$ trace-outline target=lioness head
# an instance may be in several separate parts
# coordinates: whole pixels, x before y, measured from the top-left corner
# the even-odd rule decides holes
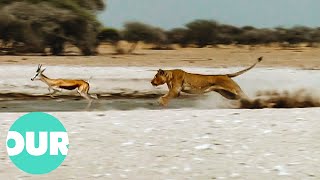
[[[167,79],[165,71],[161,69],[159,69],[157,73],[152,80],[151,83],[153,86],[158,86],[166,83],[167,81]]]

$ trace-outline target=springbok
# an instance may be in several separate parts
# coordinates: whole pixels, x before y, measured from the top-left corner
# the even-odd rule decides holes
[[[63,79],[53,79],[49,78],[42,73],[46,70],[46,68],[42,69],[41,70],[42,64],[39,64],[34,77],[30,79],[33,81],[37,78],[39,80],[40,80],[48,85],[48,88],[50,96],[53,97],[54,94],[62,91],[62,89],[68,90],[72,90],[77,89],[77,92],[83,97],[89,101],[87,108],[89,108],[90,107],[92,102],[92,98],[97,99],[97,97],[93,96],[88,93],[90,87],[88,82],[87,82],[83,80]],[[53,90],[52,94],[51,91],[51,90]]]

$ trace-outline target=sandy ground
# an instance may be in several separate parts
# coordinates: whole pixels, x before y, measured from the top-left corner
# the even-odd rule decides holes
[[[150,92],[163,93],[167,91],[167,87],[165,85],[157,87],[153,87],[150,82],[156,73],[158,69],[157,67],[97,67],[75,66],[44,66],[46,69],[44,74],[51,78],[82,79],[89,81],[90,85],[90,92],[94,94],[98,93],[135,92],[133,91],[144,92]],[[267,68],[261,67],[259,63],[257,67],[234,79],[242,88],[246,92],[250,95],[254,95],[255,92],[265,90],[285,90],[292,91],[303,88],[313,91],[317,91],[320,86],[320,77],[319,70],[303,70],[295,68],[279,68],[271,67]],[[38,80],[34,81],[29,80],[35,75],[37,66],[25,65],[2,65],[0,68],[0,89],[1,93],[7,93],[12,92],[34,94],[43,94],[48,93],[46,84]],[[188,72],[206,74],[222,74],[236,72],[247,67],[242,65],[242,67],[222,68],[180,67]],[[179,67],[167,67],[164,69],[173,69]],[[69,94],[70,91],[64,91],[63,94]],[[73,90],[71,94],[76,94]]]
[[[70,136],[70,151],[64,163],[55,171],[47,175],[37,176],[32,176],[18,170],[8,159],[4,145],[0,150],[0,179],[155,179],[291,179],[320,179],[320,145],[320,139],[319,108],[287,109],[264,109],[260,110],[238,109],[224,109],[229,102],[216,93],[210,93],[209,95],[196,97],[190,100],[183,97],[173,101],[168,110],[161,108],[156,104],[156,98],[124,99],[119,100],[112,98],[99,100],[94,103],[92,110],[96,112],[82,112],[86,101],[67,99],[25,100],[21,101],[2,99],[1,104],[0,122],[1,142],[5,142],[6,134],[10,126],[23,113],[5,113],[12,112],[49,111],[63,122]],[[166,86],[155,88],[151,86],[150,81],[155,72],[156,67],[87,67],[53,66],[49,65],[46,73],[49,77],[82,78],[93,77],[90,81],[92,87],[90,92],[100,94],[125,93],[148,94],[152,93],[160,95],[166,92]],[[258,90],[294,91],[304,88],[318,97],[320,86],[319,81],[320,75],[318,70],[303,70],[292,68],[263,68],[259,67],[235,79],[250,96],[254,96]],[[47,87],[40,81],[33,82],[29,80],[36,68],[30,65],[2,65],[0,69],[1,78],[0,83],[1,93],[23,93],[37,95],[47,93]],[[207,74],[233,72],[244,67],[224,68],[204,68],[184,67],[189,71]],[[74,111],[72,112],[54,112],[56,111]],[[14,72],[14,76],[7,72]],[[71,92],[72,97],[76,93]]]
[[[99,94],[100,99],[93,103],[91,110],[105,110],[116,109],[120,110],[145,109],[161,109],[157,103],[157,98],[164,94],[168,91],[165,85],[154,88],[151,84],[150,81],[156,72],[157,67],[89,67],[53,66],[49,65],[45,73],[48,77],[55,78],[59,77],[68,78],[90,79],[89,81],[91,86],[90,93],[95,94]],[[44,111],[66,111],[83,110],[86,105],[86,101],[77,94],[76,91],[64,91],[58,94],[57,98],[53,99],[48,96],[42,96],[48,93],[47,85],[40,81],[31,81],[30,78],[34,75],[36,68],[30,65],[4,65],[0,67],[0,100],[2,100],[0,112],[16,112],[35,111],[39,110]],[[255,98],[257,92],[270,90],[281,92],[286,91],[293,93],[301,89],[305,89],[307,93],[315,97],[320,97],[320,74],[318,70],[303,70],[292,68],[264,68],[258,67],[234,79],[250,97]],[[235,108],[230,100],[227,100],[219,94],[214,92],[204,95],[188,96],[182,92],[182,96],[172,101],[168,108],[179,109],[183,108],[200,109],[229,108]],[[221,68],[207,68],[183,67],[183,69],[189,72],[208,74],[221,74],[235,72],[245,67]],[[28,97],[21,95],[14,97],[5,93],[21,93],[34,96]],[[14,76],[6,72],[14,72]]]
[[[220,109],[212,110],[161,110],[149,111],[143,110],[123,111],[51,113],[62,121],[69,133],[70,145],[69,153],[63,164],[56,170],[47,175],[33,176],[23,173],[12,164],[7,156],[4,147],[0,148],[0,158],[1,162],[0,179],[150,179],[247,179],[251,180],[262,179],[320,179],[320,126],[319,121],[320,111],[318,107],[308,109],[283,109],[241,110]],[[0,113],[1,132],[7,132],[11,125],[22,113]],[[1,142],[5,142],[5,134],[1,134]]]
[[[85,101],[75,95],[75,92],[62,92],[68,96],[60,96],[56,99],[23,99],[19,101],[0,95],[0,142],[4,145],[7,131],[15,119],[27,112],[39,110],[49,112],[61,120],[69,133],[70,143],[70,151],[64,163],[58,169],[47,175],[34,176],[21,172],[9,160],[4,146],[0,146],[0,179],[205,179],[320,179],[320,139],[319,108],[287,109],[263,109],[259,110],[241,109],[230,109],[230,103],[216,93],[188,98],[184,96],[172,102],[168,109],[159,108],[155,100],[167,90],[165,86],[155,88],[151,86],[150,81],[159,67],[166,69],[181,68],[190,72],[209,74],[216,74],[234,72],[252,64],[258,56],[265,56],[264,61],[252,70],[234,79],[250,97],[254,97],[258,91],[270,90],[295,92],[300,89],[305,89],[314,97],[320,97],[319,49],[311,48],[304,48],[285,50],[278,48],[236,48],[224,47],[220,48],[186,49],[167,51],[138,50],[139,55],[113,55],[110,49],[101,48],[102,55],[93,57],[73,56],[0,56],[0,94],[13,93],[21,93],[38,96],[48,93],[46,85],[38,81],[34,82],[30,81],[39,62],[47,66],[46,75],[54,77],[90,79],[91,93],[106,96],[93,104],[92,112],[84,112]],[[118,94],[125,94],[124,98],[114,98]],[[129,95],[139,96],[139,98],[129,98]]]
[[[67,57],[63,56],[56,57],[48,56],[0,56],[0,64],[31,64],[36,65],[40,63],[48,65],[74,65],[79,64],[87,66],[141,66],[164,67],[172,66],[177,67],[182,67],[186,66],[195,67],[219,67],[242,66],[247,66],[252,64],[259,56],[264,56],[264,62],[259,66],[272,67],[294,67],[310,69],[320,69],[320,62],[319,58],[320,52],[320,48],[308,48],[304,47],[296,48],[266,47],[250,47],[246,46],[242,47],[229,46],[225,46],[218,48],[187,48],[175,50],[146,50],[141,47],[136,50],[137,55],[115,55],[112,47],[104,45],[99,48],[100,55],[91,57],[75,56],[72,50]]]

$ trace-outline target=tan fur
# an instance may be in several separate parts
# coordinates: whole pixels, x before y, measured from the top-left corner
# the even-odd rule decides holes
[[[34,79],[38,77],[39,79],[40,80],[48,85],[48,89],[51,97],[53,97],[54,94],[61,91],[63,89],[68,90],[72,90],[76,89],[79,94],[83,97],[89,101],[87,108],[91,106],[92,101],[92,97],[93,98],[97,99],[97,97],[92,96],[89,94],[89,90],[90,88],[89,83],[83,80],[63,79],[53,79],[49,78],[43,74],[43,73],[45,69],[41,69],[41,66],[43,65],[38,65],[38,68],[34,77],[30,79],[33,81]],[[51,94],[51,90],[53,91]]]
[[[248,68],[233,74],[215,75],[206,75],[189,73],[184,71],[180,69],[168,70],[163,70],[159,69],[157,73],[151,82],[152,85],[157,86],[164,84],[167,84],[169,92],[163,96],[159,98],[159,103],[164,106],[168,105],[170,99],[177,97],[182,92],[193,94],[203,94],[209,92],[214,91],[220,94],[226,98],[235,100],[243,98],[248,98],[236,82],[230,78],[240,75],[249,70],[253,68],[256,64],[262,60],[262,57],[259,57],[257,62]]]

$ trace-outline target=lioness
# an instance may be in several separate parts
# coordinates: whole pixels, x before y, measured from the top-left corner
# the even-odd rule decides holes
[[[243,98],[247,98],[246,94],[242,91],[238,84],[230,78],[238,76],[253,68],[256,64],[262,60],[262,57],[260,57],[256,60],[258,61],[248,68],[235,73],[230,74],[216,75],[210,75],[194,74],[186,72],[180,69],[169,70],[165,70],[159,69],[157,73],[152,80],[151,83],[153,86],[157,86],[162,85],[166,83],[168,87],[169,91],[168,93],[161,97],[160,96],[159,103],[163,106],[167,106],[170,99],[179,96],[181,91],[186,93],[195,94],[201,94],[209,92],[214,91],[219,93],[226,98],[229,99],[235,100]]]

